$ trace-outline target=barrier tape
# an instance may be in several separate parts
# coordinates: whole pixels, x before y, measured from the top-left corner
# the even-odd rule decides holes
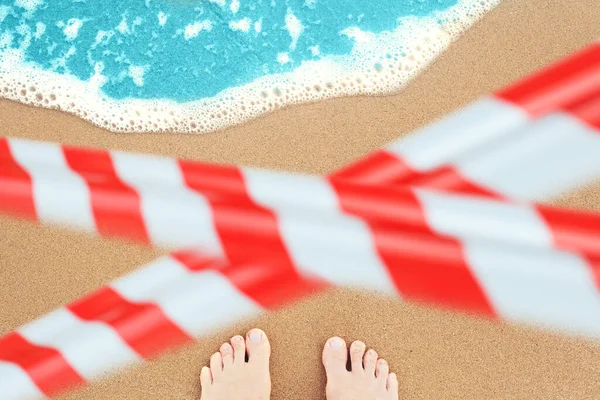
[[[416,179],[423,178],[432,170],[454,163],[467,153],[477,151],[478,147],[503,138],[529,122],[577,103],[600,90],[600,42],[595,42],[586,48],[539,71],[497,92],[491,96],[481,99],[437,122],[420,129],[380,150],[376,151],[338,171],[334,175],[339,178],[353,179],[366,183],[408,184]]]
[[[361,279],[370,276],[369,266],[355,264],[336,270],[327,266],[309,273],[292,271],[284,265],[263,260],[236,265],[214,260],[195,249],[173,253],[127,275],[75,302],[67,305],[28,324],[0,339],[0,382],[4,399],[33,399],[56,395],[104,375],[110,371],[148,358],[233,322],[282,305],[333,285],[347,285],[350,276],[361,286],[368,289],[381,288],[375,279]],[[600,296],[589,269],[575,254],[526,251],[488,244],[469,247],[469,258],[480,289],[485,295],[492,311],[487,317],[504,319],[574,332],[596,338],[600,337]],[[393,294],[404,298],[418,297],[423,289],[460,295],[454,285],[463,279],[461,270],[450,265],[441,274],[429,275],[425,281],[400,258],[386,266]],[[468,303],[461,300],[457,305],[465,311],[482,312],[476,302]]]
[[[278,173],[262,170],[105,150],[94,150],[26,140],[0,138],[0,211],[26,216],[44,223],[66,225],[108,236],[119,236],[159,246],[173,248],[203,244],[218,254],[224,254],[218,243],[200,238],[213,237],[221,222],[259,227],[274,237],[293,221],[325,220],[348,224],[364,224],[354,217],[371,224],[385,224],[438,236],[458,239],[481,238],[516,244],[576,251],[591,257],[600,257],[600,214],[538,205],[510,203],[413,188],[361,184],[340,179]]]

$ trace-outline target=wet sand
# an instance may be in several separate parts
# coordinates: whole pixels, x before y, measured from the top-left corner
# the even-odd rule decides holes
[[[267,331],[273,343],[273,399],[324,399],[324,382],[319,349],[329,336],[340,335],[348,340],[361,339],[388,359],[401,380],[401,399],[593,399],[600,393],[600,346],[590,343],[405,303],[349,291],[332,291],[272,314],[215,333],[191,346],[82,390],[64,398],[88,400],[105,399],[194,399],[198,392],[197,374],[212,352],[230,336],[257,325]],[[169,155],[202,160],[320,174],[328,172],[543,65],[600,38],[600,9],[596,0],[530,1],[507,0],[468,32],[406,90],[394,96],[349,98],[287,108],[255,121],[214,134],[201,136],[161,135],[114,135],[59,111],[38,109],[0,100],[0,134],[74,144]],[[5,333],[38,316],[76,298],[156,257],[160,252],[145,247],[91,237],[0,216],[0,300],[3,305],[0,315],[0,333]],[[600,186],[591,186],[554,200],[561,205],[600,209]]]

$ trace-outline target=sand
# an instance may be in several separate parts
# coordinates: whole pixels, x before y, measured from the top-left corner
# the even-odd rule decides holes
[[[597,344],[473,318],[466,316],[349,291],[331,291],[275,313],[220,331],[191,346],[77,392],[64,398],[87,400],[118,399],[194,399],[198,394],[197,374],[223,340],[257,325],[267,331],[273,343],[272,373],[274,386],[273,399],[324,399],[324,381],[320,358],[321,345],[329,336],[340,335],[348,340],[361,339],[379,351],[401,378],[401,399],[593,399],[600,393],[600,348]],[[7,101],[0,101],[0,134],[4,135],[142,152],[308,173],[325,173],[509,82],[600,37],[600,9],[596,0],[507,0],[460,39],[441,58],[404,91],[394,96],[337,99],[316,104],[290,107],[255,121],[214,134],[201,136],[161,135],[114,135],[73,117],[53,110],[36,109]],[[159,252],[145,247],[91,237],[0,216],[0,305],[0,333],[5,333],[38,316],[72,300],[156,257]],[[600,209],[600,186],[591,186],[554,200],[561,205]]]

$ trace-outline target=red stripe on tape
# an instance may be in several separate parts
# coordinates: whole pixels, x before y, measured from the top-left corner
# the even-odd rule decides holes
[[[77,148],[63,146],[63,151],[67,162],[70,168],[81,176],[86,182],[90,191],[92,207],[98,231],[103,235],[129,238],[146,243],[150,243],[141,210],[141,202],[138,193],[120,180],[114,168],[110,154],[106,151]]]
[[[429,228],[423,208],[415,195],[408,191],[401,204],[389,198],[389,194],[385,188],[347,185],[338,181],[331,182],[338,195],[343,211],[368,219],[369,210],[380,208],[391,221],[411,221],[413,227],[400,230],[373,221],[367,222],[373,234],[378,253],[387,266],[397,288],[406,297],[429,302],[446,307],[463,308],[476,313],[494,317],[496,314],[483,290],[471,272],[462,249],[461,243],[457,240],[440,236]]]
[[[551,231],[555,247],[562,249],[580,252],[595,257],[600,257],[600,214],[588,212],[578,212],[574,210],[567,212],[565,210],[544,206],[536,206],[535,209],[540,217],[544,221]]]
[[[328,288],[329,284],[317,278],[309,277],[301,277],[292,269],[285,265],[267,260],[231,265],[226,262],[207,258],[201,251],[193,250],[179,250],[170,255],[191,271],[216,270],[224,276],[241,292],[267,310],[275,309],[313,293]]]
[[[210,270],[220,271],[227,266],[227,262],[223,259],[207,256],[206,253],[198,249],[184,249],[175,251],[170,254],[170,257],[177,261],[190,271],[195,272]]]
[[[247,194],[245,186],[241,180],[241,175],[238,167],[226,165],[213,164],[184,160],[177,160],[184,179],[188,187],[196,189],[202,192],[210,192],[210,197],[215,198],[217,193],[223,193],[227,198],[230,195],[235,195],[247,198]]]
[[[469,195],[481,196],[506,200],[506,197],[489,189],[475,183],[464,177],[452,166],[447,165],[435,169],[428,175],[410,182],[411,187],[412,186]]]
[[[16,332],[12,332],[0,338],[0,360],[6,361],[19,366],[25,371],[39,389],[47,396],[53,396],[77,386],[85,383],[85,380],[73,369],[62,355],[56,350],[52,348],[38,345],[32,343]]]
[[[596,286],[600,291],[600,260],[596,257],[583,257],[585,258],[593,276]]]
[[[18,217],[32,219],[36,220],[36,212],[33,194],[33,189],[31,177],[14,159],[10,150],[8,139],[0,137],[0,211],[12,214]]]
[[[600,43],[594,44],[572,55],[497,92],[495,96],[516,104],[523,108],[530,114],[536,117],[563,107],[577,101],[591,92],[600,88]]]
[[[397,223],[414,231],[431,232],[428,224],[424,217],[422,208],[414,192],[406,187],[397,187],[360,185],[337,179],[330,178],[329,182],[336,192],[338,199],[343,210],[370,220],[379,221],[387,221]]]
[[[229,262],[236,264],[263,258],[267,248],[269,258],[293,268],[293,264],[281,239],[276,218],[273,212],[253,202],[248,195],[241,171],[237,168],[226,172],[228,176],[228,189],[230,194],[226,197],[229,201],[225,203],[211,194],[215,187],[197,179],[189,179],[190,176],[200,176],[189,172],[184,163],[182,167],[184,179],[187,186],[200,193],[209,192],[205,196],[211,206],[216,230],[220,238]],[[248,240],[247,229],[240,229],[239,226],[252,228],[254,235],[252,240]],[[232,192],[239,196],[231,196]],[[253,211],[247,212],[253,207]]]
[[[246,186],[243,176],[239,168],[223,168],[215,175],[223,177],[229,194],[227,204],[221,201],[211,193],[215,190],[216,180],[203,178],[207,171],[199,170],[199,166],[191,163],[181,162],[180,166],[186,185],[192,189],[201,193],[208,192],[207,198],[212,208],[215,227],[219,236],[228,260],[232,264],[246,264],[253,261],[266,259],[279,269],[284,280],[278,284],[286,282],[294,282],[298,287],[295,292],[290,292],[290,298],[294,298],[297,293],[314,290],[315,282],[310,282],[299,275],[289,254],[280,234],[277,218],[274,212],[255,203],[249,195]],[[267,308],[272,306],[272,301],[264,297],[270,292],[266,290],[252,291],[250,287],[238,286],[239,282],[233,282],[242,291],[263,306]],[[238,196],[231,196],[232,192]],[[281,296],[286,296],[282,291]],[[280,301],[285,301],[284,297]]]
[[[588,98],[583,100],[577,104],[575,104],[567,109],[570,114],[576,117],[581,121],[590,126],[596,130],[600,130],[600,89],[593,94],[593,95]]]
[[[68,309],[81,319],[88,321],[101,321],[111,326],[125,342],[141,356],[147,359],[169,348],[190,342],[194,340],[167,317],[165,313],[155,304],[132,302],[124,298],[112,288],[105,287],[67,306]]]
[[[331,175],[337,179],[358,180],[365,184],[385,183],[388,184],[398,184],[409,178],[412,179],[424,174],[414,170],[402,159],[384,150],[378,150],[339,170]]]

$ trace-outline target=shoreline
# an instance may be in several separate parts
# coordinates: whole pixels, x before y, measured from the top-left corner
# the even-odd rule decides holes
[[[329,56],[313,61],[305,61],[293,71],[280,74],[265,75],[241,86],[228,88],[211,97],[180,103],[171,100],[113,99],[100,92],[100,88],[107,78],[102,74],[103,63],[96,63],[94,75],[86,83],[69,74],[59,74],[31,66],[21,61],[21,50],[3,50],[5,60],[0,62],[0,84],[5,98],[31,105],[58,110],[79,116],[97,126],[114,132],[131,133],[149,132],[160,133],[169,132],[199,134],[210,133],[244,123],[285,107],[322,101],[328,99],[361,95],[386,95],[400,90],[432,62],[469,27],[498,4],[501,0],[459,0],[456,5],[424,17],[400,17],[397,29],[374,34],[355,28],[342,33],[355,41],[350,54]]]

